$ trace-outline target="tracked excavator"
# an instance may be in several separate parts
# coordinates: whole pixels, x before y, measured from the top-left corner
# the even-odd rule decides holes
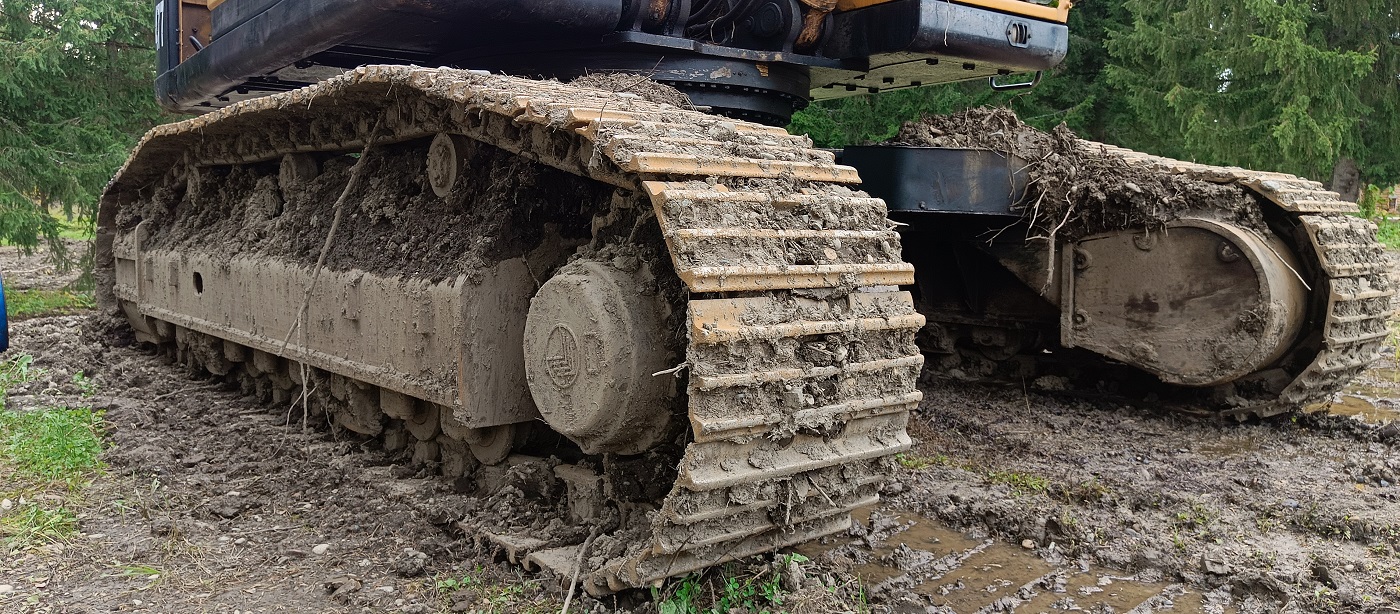
[[[973,79],[992,80],[1050,71],[1067,54],[1069,1],[978,0],[162,0],[156,5],[157,97],[165,108],[198,116],[149,131],[102,197],[98,225],[99,298],[103,308],[126,319],[136,339],[201,374],[211,374],[296,415],[368,438],[477,488],[486,502],[460,526],[521,565],[573,577],[596,596],[845,530],[852,510],[873,503],[896,455],[912,445],[905,428],[923,375],[1057,382],[1072,389],[1156,398],[1227,416],[1270,416],[1325,399],[1378,353],[1390,291],[1370,224],[1320,184],[1290,175],[1198,165],[1080,141],[1078,153],[1161,178],[1210,187],[1213,201],[1173,210],[1170,196],[1145,205],[1176,212],[1148,227],[1126,216],[1092,234],[1028,241],[1026,152],[901,146],[823,150],[779,127],[810,101]],[[676,88],[689,98],[662,103],[636,93],[643,77]],[[568,84],[574,77],[640,74],[609,89]],[[538,511],[524,520],[510,513],[523,505]]]

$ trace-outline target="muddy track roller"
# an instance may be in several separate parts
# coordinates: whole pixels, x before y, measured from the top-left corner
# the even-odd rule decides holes
[[[509,472],[516,464],[548,467],[567,488],[568,521],[600,535],[586,554],[579,553],[588,530],[528,535],[502,527],[466,523],[520,562],[569,575],[582,559],[582,584],[595,595],[619,590],[843,530],[853,508],[872,503],[893,455],[910,447],[905,422],[921,396],[914,386],[923,361],[912,339],[924,321],[898,286],[913,281],[881,201],[851,191],[857,173],[784,131],[565,85],[442,69],[372,65],[302,90],[262,98],[151,131],[104,194],[99,222],[99,294],[103,307],[125,313],[139,339],[169,348],[185,360],[283,403],[313,388],[336,423],[401,449],[410,435],[420,460],[437,460],[448,474]],[[365,176],[366,190],[402,194],[405,203],[460,193],[481,156],[519,160],[513,181],[552,169],[578,178],[579,211],[550,210],[552,223],[510,230],[530,245],[474,247],[481,269],[425,272],[409,249],[388,269],[361,270],[342,257],[319,275],[302,330],[284,343],[311,278],[306,249],[268,256],[295,234],[323,237],[330,216],[311,217],[313,227],[279,227],[314,190],[333,190],[316,177],[331,157],[359,151],[372,138],[372,150],[421,151],[427,172],[419,188],[388,185],[403,179]],[[541,420],[577,444],[567,462],[512,455]],[[638,463],[673,483],[651,498],[635,493]],[[200,207],[200,199],[221,189],[244,195],[238,204]],[[205,227],[238,239],[224,244],[200,239]],[[341,237],[336,250],[373,249],[353,246],[363,235]],[[352,193],[347,215],[394,217],[357,210]],[[353,218],[352,229],[372,228],[365,218]],[[563,238],[556,226],[587,231]],[[685,391],[671,384],[677,363]]]

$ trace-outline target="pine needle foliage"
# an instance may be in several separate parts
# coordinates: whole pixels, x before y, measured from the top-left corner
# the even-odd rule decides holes
[[[1123,4],[1134,17],[1130,28],[1114,33],[1107,42],[1111,59],[1105,72],[1109,85],[1122,96],[1142,125],[1141,141],[1124,144],[1205,163],[1284,171],[1327,180],[1338,158],[1355,158],[1368,181],[1395,178],[1400,102],[1400,17],[1391,0],[1125,0]]]
[[[142,133],[161,118],[151,94],[154,77],[154,47],[152,41],[153,3],[147,0],[0,0],[0,240],[31,250],[46,242],[61,267],[73,264],[60,241],[61,223],[48,212],[53,208],[69,218],[94,218],[100,192]]]

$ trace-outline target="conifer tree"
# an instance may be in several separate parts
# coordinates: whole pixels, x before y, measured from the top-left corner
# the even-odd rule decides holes
[[[0,0],[0,240],[32,250],[46,240],[64,266],[69,260],[58,238],[59,226],[48,210],[53,207],[68,216],[93,218],[99,194],[141,134],[160,118],[151,93],[154,76],[152,21],[153,3],[148,0]]]
[[[1132,15],[1132,26],[1109,37],[1108,82],[1124,99],[1141,125],[1141,132],[1128,137],[1123,145],[1206,163],[1291,172],[1326,181],[1336,166],[1355,159],[1368,180],[1395,180],[1400,97],[1400,46],[1400,19],[1390,0],[1127,0],[1123,3]]]

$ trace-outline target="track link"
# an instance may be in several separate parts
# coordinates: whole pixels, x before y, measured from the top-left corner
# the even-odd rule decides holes
[[[152,130],[106,190],[99,222],[99,299],[108,310],[123,309],[137,330],[157,330],[148,340],[203,339],[197,345],[224,348],[188,354],[218,373],[231,356],[246,368],[278,374],[261,385],[255,377],[248,386],[282,402],[300,388],[286,360],[300,361],[331,374],[330,390],[350,399],[373,399],[390,418],[357,416],[352,402],[342,421],[366,421],[391,447],[414,422],[422,432],[417,455],[465,472],[461,439],[448,436],[465,410],[442,374],[397,374],[356,367],[307,343],[275,344],[284,329],[259,332],[182,314],[177,306],[152,302],[143,280],[144,242],[161,229],[121,227],[121,210],[142,201],[171,169],[263,163],[302,152],[349,152],[366,144],[404,143],[444,133],[464,136],[529,160],[619,188],[614,199],[645,201],[658,222],[676,273],[688,291],[686,360],[688,416],[692,429],[669,494],[643,517],[643,538],[581,557],[582,531],[565,543],[501,535],[486,538],[508,549],[511,560],[568,574],[574,560],[585,560],[581,583],[594,595],[621,590],[847,529],[850,510],[873,502],[895,454],[911,446],[904,424],[922,395],[914,387],[923,360],[912,340],[923,322],[908,295],[892,286],[912,283],[912,268],[900,259],[899,238],[886,220],[884,203],[845,187],[859,181],[853,168],[834,165],[832,156],[783,131],[642,101],[634,97],[549,83],[445,69],[371,65],[302,90],[246,101],[220,111]],[[381,400],[414,395],[441,417],[441,431],[429,420]]]
[[[1195,164],[1087,141],[1082,145],[1091,152],[1118,157],[1131,164],[1146,165],[1160,172],[1221,184],[1234,184],[1276,205],[1302,228],[1311,253],[1299,255],[1313,260],[1319,273],[1310,290],[1326,299],[1321,315],[1309,321],[1300,337],[1305,345],[1299,351],[1311,357],[1305,368],[1297,372],[1275,400],[1245,404],[1221,412],[1227,415],[1268,417],[1325,401],[1377,359],[1388,333],[1390,298],[1393,294],[1382,247],[1376,239],[1376,227],[1372,222],[1349,215],[1359,212],[1356,204],[1340,200],[1339,194],[1325,189],[1321,183],[1286,174]]]

